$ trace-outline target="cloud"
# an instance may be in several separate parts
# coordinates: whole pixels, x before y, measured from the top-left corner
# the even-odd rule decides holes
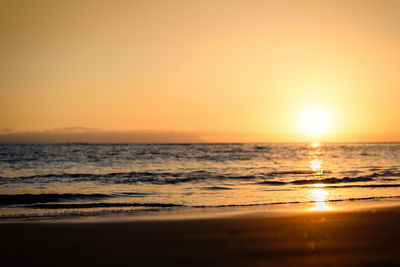
[[[2,132],[7,133],[11,132],[14,130],[8,127],[5,127],[2,131]]]
[[[6,132],[0,135],[0,143],[184,143],[223,142],[258,142],[273,141],[277,138],[271,135],[267,136],[262,134],[250,133],[228,132],[194,131],[174,131],[152,130],[113,131],[108,131],[96,128],[74,127],[69,127],[65,128],[56,128],[43,131],[29,132]]]
[[[264,142],[311,142],[316,141],[309,138],[303,137],[303,139],[296,135],[252,133],[238,132],[184,131],[143,130],[121,131],[108,131],[96,128],[72,127],[66,128],[59,128],[42,131],[32,132],[15,132],[14,130],[7,128],[0,133],[0,143],[202,143],[206,142],[210,143],[245,142],[251,143]],[[400,133],[394,133],[390,136],[370,135],[344,136],[338,136],[336,138],[327,139],[326,142],[365,142],[400,141]]]
[[[53,133],[87,133],[102,132],[102,130],[98,128],[94,128],[76,127],[67,127],[63,128],[56,128],[51,130],[47,130],[46,132]]]
[[[50,130],[35,132],[22,132],[2,134],[0,136],[0,143],[154,143],[203,142],[199,135],[190,132],[168,131],[145,130],[135,131],[105,131],[100,129],[77,127],[71,127],[67,128],[59,128]]]

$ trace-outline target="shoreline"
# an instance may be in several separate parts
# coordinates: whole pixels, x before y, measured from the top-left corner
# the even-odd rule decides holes
[[[29,216],[10,215],[10,217],[3,215],[0,216],[0,225],[10,223],[33,223],[37,222],[62,223],[77,223],[118,222],[153,221],[199,219],[205,219],[228,218],[234,216],[248,216],[261,214],[264,216],[276,216],[299,215],[311,212],[325,211],[330,212],[355,211],[362,211],[366,209],[400,207],[400,196],[392,196],[388,197],[378,197],[363,199],[355,199],[324,201],[297,202],[289,203],[258,204],[239,206],[213,207],[175,207],[159,209],[160,208],[153,208],[138,210],[121,209],[119,210],[103,210],[83,212],[79,211],[72,213],[55,212],[54,214],[46,213],[40,214],[40,213]]]
[[[1,223],[0,228],[2,239],[0,248],[4,255],[3,262],[7,262],[7,266],[27,265],[56,266],[83,266],[106,265],[121,266],[129,264],[139,266],[174,265],[261,266],[282,264],[286,266],[319,266],[324,265],[339,266],[394,266],[400,263],[399,245],[400,233],[398,226],[400,219],[400,206],[352,210],[308,211],[302,213],[273,216],[267,213],[257,213],[227,217],[168,220],[151,220],[96,222],[37,222]]]

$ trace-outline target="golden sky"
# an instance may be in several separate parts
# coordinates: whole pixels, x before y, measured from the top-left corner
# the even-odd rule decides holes
[[[276,137],[259,141],[280,141],[276,136],[290,136],[289,141],[303,140],[306,133],[304,115],[322,111],[324,123],[330,124],[324,133],[326,140],[364,140],[366,135],[381,140],[400,140],[400,1],[381,0],[289,1],[254,1],[250,0],[236,1],[176,1],[160,0],[130,1],[118,0],[108,1],[0,0],[0,129],[11,129],[15,131],[33,131],[76,126],[114,131],[151,129],[157,130],[252,133]]]

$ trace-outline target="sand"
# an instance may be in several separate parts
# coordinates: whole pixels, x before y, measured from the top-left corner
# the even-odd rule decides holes
[[[0,224],[1,246],[0,250],[2,255],[0,265],[5,266],[129,266],[170,266],[175,265],[194,266],[348,266],[400,266],[400,207],[353,211],[308,212],[270,216],[260,213],[251,215],[235,216],[219,218],[174,220],[79,223],[52,223],[40,222],[6,223]]]

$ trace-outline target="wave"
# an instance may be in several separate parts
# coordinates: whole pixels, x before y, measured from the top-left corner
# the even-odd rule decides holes
[[[265,175],[270,176],[275,176],[292,175],[310,175],[315,173],[311,170],[295,170],[293,171],[276,171],[270,172]]]
[[[231,190],[232,188],[220,186],[214,186],[212,187],[206,187],[203,189],[210,190]]]
[[[212,205],[186,205],[174,203],[121,203],[117,202],[111,203],[106,202],[84,203],[56,203],[40,204],[26,205],[26,207],[33,209],[75,209],[98,208],[137,207],[162,208],[180,207],[181,208],[213,208],[236,207],[266,206],[272,205],[293,204],[298,204],[303,203],[303,204],[319,202],[327,202],[325,203],[334,202],[350,201],[367,200],[374,200],[385,199],[400,198],[400,196],[375,196],[371,197],[348,198],[342,199],[334,199],[323,201],[285,201],[275,202],[261,203],[239,204]]]
[[[69,179],[75,181],[85,181],[90,180],[105,183],[127,184],[134,183],[170,184],[193,182],[200,182],[206,180],[220,180],[224,179],[239,180],[250,180],[259,178],[261,176],[249,175],[219,174],[206,171],[195,171],[191,172],[118,172],[101,174],[87,173],[74,173],[48,174],[27,176],[15,177],[0,177],[0,184],[19,181],[24,182],[39,180],[58,180]]]
[[[291,183],[296,185],[313,184],[317,183],[328,184],[343,183],[362,182],[372,181],[374,179],[371,177],[365,177],[361,176],[363,177],[356,177],[352,178],[348,177],[340,178],[332,178],[318,179],[300,180],[296,180],[289,183]]]
[[[73,209],[96,208],[100,208],[121,207],[150,207],[154,208],[177,207],[184,207],[184,205],[169,203],[64,203],[61,203],[57,204],[37,204],[26,206],[27,207],[35,209]]]
[[[368,185],[361,184],[363,185],[360,184],[356,185],[343,185],[327,186],[323,187],[326,188],[381,188],[396,187],[400,187],[400,184],[366,184]]]
[[[77,193],[73,194],[73,193],[58,194],[52,193],[54,194],[4,194],[0,195],[0,206],[11,205],[31,204],[40,203],[57,202],[61,202],[89,200],[98,200],[111,198],[119,196],[128,196],[132,197],[137,196],[137,197],[149,195],[145,193],[131,192],[125,192],[127,193],[113,194],[83,194]]]
[[[364,182],[373,181],[373,178],[369,177],[356,177],[352,178],[348,177],[343,177],[345,178],[329,178],[313,179],[309,179],[295,180],[287,182],[277,181],[262,181],[257,183],[257,184],[266,185],[285,185],[292,184],[297,185],[318,184],[328,184],[345,183],[360,182]]]
[[[214,208],[235,207],[241,207],[262,206],[276,205],[295,204],[306,204],[310,203],[323,202],[327,203],[334,202],[356,201],[369,200],[374,200],[389,199],[400,198],[400,196],[376,196],[374,197],[367,197],[353,198],[339,199],[335,199],[323,201],[296,201],[284,202],[286,201],[278,202],[263,203],[243,204],[222,205],[212,206],[205,205],[203,206],[190,206],[193,208]]]
[[[132,184],[136,183],[165,184],[194,183],[211,180],[231,180],[254,181],[259,184],[270,185],[281,185],[292,184],[299,185],[317,183],[325,183],[329,184],[340,183],[365,182],[372,181],[378,178],[384,180],[391,181],[390,177],[400,177],[400,173],[392,170],[387,170],[376,172],[370,174],[352,177],[336,177],[318,178],[313,171],[307,170],[277,171],[247,175],[238,175],[234,173],[220,173],[200,170],[202,171],[182,172],[123,172],[101,173],[65,173],[59,174],[53,173],[28,176],[12,177],[0,177],[0,184],[20,182],[44,182],[56,180],[66,180],[78,182],[81,181],[92,181],[109,184]],[[309,177],[312,179],[298,179],[286,182],[273,180],[273,178],[286,178],[291,176],[295,177],[298,176],[305,178]],[[332,172],[324,171],[324,175]]]
[[[287,182],[277,181],[261,181],[263,182],[258,182],[258,184],[267,185],[285,185],[289,184]]]
[[[384,172],[369,174],[371,175],[367,175],[352,177],[348,177],[338,178],[332,177],[328,178],[308,179],[293,180],[288,182],[278,181],[261,181],[256,184],[269,185],[284,185],[291,184],[298,185],[317,184],[315,183],[322,184],[330,184],[345,183],[364,182],[368,182],[373,181],[377,178],[384,177],[400,177],[400,173],[391,171],[382,171]],[[394,180],[385,178],[382,180],[389,181]]]
[[[134,215],[140,212],[151,212],[158,211],[162,208],[191,208],[195,209],[200,208],[241,208],[261,206],[288,205],[286,204],[311,204],[319,201],[291,201],[287,202],[281,201],[283,202],[260,203],[240,204],[214,205],[216,206],[208,205],[197,205],[191,206],[172,203],[100,203],[78,204],[43,204],[29,205],[30,208],[55,210],[55,212],[35,213],[13,214],[6,214],[0,215],[1,220],[13,219],[50,218],[85,216],[98,216],[110,214],[121,215]],[[386,196],[364,197],[357,198],[335,199],[323,201],[325,203],[330,203],[352,201],[382,200],[389,199],[400,199],[400,196],[396,195],[394,196]],[[108,209],[92,210],[84,210],[88,208],[106,208]],[[139,207],[142,209],[114,209],[117,208],[128,208],[130,207],[135,208]],[[60,211],[59,209],[65,209]]]

